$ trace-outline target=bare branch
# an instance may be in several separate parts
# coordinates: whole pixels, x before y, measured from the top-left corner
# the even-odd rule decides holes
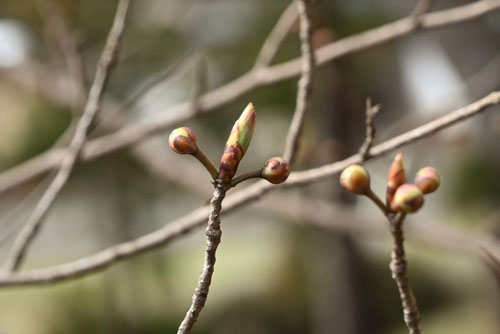
[[[376,133],[376,129],[373,121],[380,109],[380,105],[372,106],[370,97],[366,101],[366,117],[365,119],[366,133],[364,142],[360,148],[359,153],[364,161],[369,157],[369,151],[373,144],[374,138]]]
[[[421,22],[422,15],[428,12],[432,6],[433,0],[418,0],[416,5],[411,15],[413,19],[415,25],[418,26],[422,23]]]
[[[301,75],[298,84],[298,89],[296,107],[292,121],[287,135],[283,157],[291,164],[293,164],[298,147],[298,143],[304,124],[306,115],[310,107],[313,81],[313,74],[316,62],[312,45],[312,40],[311,5],[310,0],[298,0],[298,9],[300,20],[300,33],[302,60]]]
[[[178,125],[190,118],[191,102],[186,102],[175,106],[164,112],[149,116],[116,132],[90,141],[83,146],[82,160],[89,161],[132,145],[172,126]],[[301,67],[301,59],[296,59],[278,65],[249,72],[229,83],[202,96],[200,102],[203,109],[199,112],[210,112],[235,100],[258,86],[270,84],[290,78],[299,74]],[[331,61],[355,52],[360,51],[409,34],[415,30],[411,16],[337,41],[319,49],[315,52],[317,65],[323,65]],[[482,0],[470,4],[451,9],[431,13],[423,15],[421,29],[427,29],[436,28],[471,20],[496,10],[500,8],[500,0]],[[0,174],[0,194],[32,178],[40,175],[58,166],[63,154],[63,149],[44,153],[34,158],[36,163],[31,160]]]
[[[39,201],[30,215],[25,225],[16,239],[13,247],[5,265],[5,270],[8,272],[17,270],[22,261],[31,242],[34,238],[41,227],[43,219],[60,191],[68,179],[71,173],[80,152],[86,139],[87,132],[99,109],[102,96],[106,86],[112,66],[116,60],[120,43],[124,28],[129,5],[129,0],[121,0],[118,5],[114,21],[101,56],[96,73],[83,114],[79,121],[70,145],[67,149],[60,164],[59,171]]]
[[[293,0],[283,12],[274,27],[267,37],[257,57],[253,69],[264,68],[270,65],[279,48],[288,34],[292,26],[297,19],[298,15],[297,6],[297,0]]]
[[[193,296],[191,305],[179,327],[177,333],[180,334],[186,334],[190,332],[205,304],[207,299],[215,267],[216,259],[216,251],[221,240],[222,233],[220,227],[220,215],[222,207],[222,202],[225,196],[227,186],[215,180],[215,189],[210,204],[210,211],[206,233],[207,238],[206,245],[206,254],[203,269]]]
[[[415,296],[414,295],[408,276],[408,264],[406,258],[404,246],[404,240],[403,225],[406,214],[400,213],[393,216],[387,216],[390,223],[390,228],[393,239],[393,249],[391,255],[390,270],[391,268],[392,277],[396,283],[398,288],[402,304],[404,320],[411,334],[420,334],[421,332],[419,325],[420,317]]]
[[[68,263],[48,268],[7,274],[0,278],[0,286],[42,285],[72,279],[104,269],[122,260],[165,245],[200,226],[206,221],[206,217],[209,213],[209,207],[205,206],[197,209],[181,218],[167,224],[163,228],[133,240],[116,245],[90,256]],[[500,92],[495,92],[470,105],[457,110],[428,123],[375,146],[371,150],[369,160],[373,159],[400,147],[425,138],[437,132],[478,114],[488,106],[500,104]],[[281,186],[272,185],[265,181],[259,181],[246,188],[231,195],[226,198],[223,213],[229,212],[258,199],[271,190],[289,186],[296,186],[319,181],[337,174],[351,164],[362,162],[358,153],[349,158],[324,166],[305,171],[291,173],[287,181]]]
[[[59,45],[59,47],[64,56],[69,76],[72,80],[74,98],[76,103],[73,106],[74,109],[81,109],[76,112],[81,112],[87,99],[88,86],[83,59],[78,47],[78,44],[74,36],[68,27],[67,23],[61,13],[59,8],[51,1],[44,1],[43,4],[48,17],[48,25]]]

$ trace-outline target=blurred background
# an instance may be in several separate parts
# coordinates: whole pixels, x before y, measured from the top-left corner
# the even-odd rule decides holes
[[[335,177],[303,187],[280,190],[222,218],[223,238],[208,303],[192,333],[313,333],[405,333],[398,293],[389,271],[391,241],[386,220],[371,203],[342,192]],[[313,103],[294,170],[302,170],[339,160],[357,152],[364,138],[365,99],[369,97],[382,108],[376,120],[378,143],[500,89],[500,14],[499,10],[471,21],[434,30],[426,30],[341,58],[316,70]],[[500,114],[497,106],[474,118],[402,149],[409,180],[423,166],[432,165],[442,173],[442,187],[427,198],[424,209],[406,220],[409,273],[421,311],[422,326],[426,333],[465,333],[492,334],[500,332],[500,294],[494,278],[475,252],[479,245],[500,248]],[[265,38],[290,1],[232,1],[134,0],[118,66],[113,72],[100,117],[89,134],[93,138],[156,113],[175,113],[170,107],[229,82],[250,70]],[[97,60],[111,24],[117,1],[80,1],[1,0],[0,8],[0,167],[4,172],[50,149],[67,145],[84,100],[72,69],[80,69],[81,86],[92,81]],[[78,166],[47,217],[41,234],[34,243],[24,268],[39,268],[70,261],[157,229],[207,202],[212,190],[208,175],[192,157],[175,155],[166,145],[170,129],[132,147]],[[133,258],[97,274],[52,286],[0,289],[0,334],[115,333],[174,333],[189,305],[203,262],[205,238],[202,228],[162,249]],[[197,133],[199,145],[216,164],[232,124],[249,101],[257,107],[257,123],[252,144],[240,167],[240,173],[260,168],[269,157],[280,155],[295,105],[297,77],[254,90],[211,113],[197,115],[185,124]],[[415,1],[324,1],[316,1],[313,16],[315,48],[411,14]],[[8,189],[0,194],[0,261],[4,261],[18,231],[50,181],[52,173]],[[387,174],[394,153],[367,163],[375,192],[383,196]],[[300,56],[298,24],[294,23],[273,64]],[[119,107],[165,70],[167,78],[125,108]],[[68,66],[67,48],[73,42],[81,54],[81,66]],[[471,1],[438,0],[431,11],[467,4]]]

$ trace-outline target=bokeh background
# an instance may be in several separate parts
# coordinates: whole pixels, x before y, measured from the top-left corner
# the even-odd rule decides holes
[[[397,290],[388,270],[391,242],[386,221],[372,204],[342,192],[335,177],[304,187],[277,191],[223,218],[223,237],[209,301],[192,333],[313,333],[405,333]],[[342,58],[317,70],[312,107],[294,170],[302,170],[338,160],[356,153],[364,138],[364,107],[367,96],[383,107],[376,121],[378,143],[500,89],[500,11],[469,22],[417,33]],[[407,219],[407,244],[410,273],[426,333],[468,333],[489,334],[500,333],[500,294],[494,278],[475,252],[479,245],[500,249],[500,114],[497,106],[479,116],[402,149],[409,178],[422,166],[433,165],[442,172],[442,188],[428,197],[423,210]],[[90,138],[110,132],[114,121],[129,124],[151,114],[171,112],[170,106],[191,99],[196,89],[212,90],[250,70],[263,41],[289,1],[247,1],[143,0],[134,2],[118,65],[111,78],[100,120],[92,129]],[[44,228],[32,247],[24,268],[38,268],[70,261],[154,230],[206,203],[212,191],[208,175],[191,157],[174,155],[167,146],[168,130],[133,147],[78,166],[47,217]],[[51,286],[0,289],[0,334],[115,333],[174,333],[190,302],[203,262],[205,237],[201,229],[168,246],[117,265],[101,273]],[[43,0],[4,1],[0,2],[0,168],[5,171],[53,147],[64,147],[68,142],[68,129],[79,114],[63,53],[53,28],[54,18]],[[252,144],[239,168],[241,172],[259,168],[267,158],[281,154],[295,103],[297,77],[254,90],[212,113],[200,115],[185,123],[197,133],[200,147],[216,163],[234,120],[250,100],[257,107],[257,124]],[[410,14],[415,1],[324,1],[316,1],[313,22],[317,47]],[[93,0],[78,1],[52,1],[72,32],[83,57],[87,81],[91,81],[117,2]],[[4,260],[17,232],[50,180],[51,173],[0,194],[0,260]],[[126,111],[115,112],[118,106],[158,73],[173,66],[172,74]],[[375,191],[382,195],[387,172],[394,153],[367,163]],[[275,64],[301,55],[296,23],[276,56]],[[433,11],[469,3],[465,1],[438,0],[432,7]]]

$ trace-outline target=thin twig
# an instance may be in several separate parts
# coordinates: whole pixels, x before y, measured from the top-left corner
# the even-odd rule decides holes
[[[429,11],[432,5],[433,1],[434,0],[418,0],[416,5],[411,15],[414,21],[415,26],[419,26],[420,25],[422,21],[421,22],[422,15],[423,15]]]
[[[293,0],[283,12],[272,30],[267,37],[257,57],[254,65],[254,69],[263,68],[270,65],[281,45],[289,33],[292,26],[297,19],[298,15],[296,0]]]
[[[115,245],[93,255],[85,257],[75,261],[43,269],[7,274],[0,278],[0,286],[44,285],[72,279],[102,270],[117,263],[121,260],[161,247],[195,229],[205,223],[209,211],[209,207],[201,207],[153,232],[130,241]],[[260,198],[269,191],[283,187],[303,185],[319,181],[337,174],[351,164],[362,162],[358,153],[343,160],[320,167],[300,172],[292,172],[286,182],[280,186],[274,186],[265,181],[259,181],[240,191],[234,193],[226,198],[223,213],[230,212]],[[437,132],[476,115],[489,106],[500,103],[500,92],[495,92],[474,103],[377,145],[372,148],[369,160],[373,159],[400,147],[425,138]]]
[[[369,151],[372,147],[376,132],[376,129],[373,121],[380,109],[380,105],[372,106],[370,97],[366,101],[366,116],[365,120],[366,132],[365,139],[358,153],[362,156],[362,160],[366,160],[369,156]]]
[[[76,102],[73,106],[75,112],[80,113],[84,108],[85,101],[87,100],[88,86],[85,69],[84,62],[74,35],[70,30],[60,10],[53,1],[43,1],[43,7],[47,14],[48,18],[47,20],[49,27],[58,43],[60,49],[64,56],[69,76],[70,76],[73,89],[74,99]]]
[[[22,261],[31,242],[34,238],[41,227],[43,219],[60,191],[68,179],[71,173],[80,152],[86,139],[87,131],[99,109],[102,96],[104,91],[113,65],[116,60],[120,43],[124,28],[129,5],[129,0],[121,0],[118,5],[114,21],[101,56],[96,73],[83,114],[78,123],[76,130],[69,147],[68,147],[60,164],[60,168],[57,174],[35,207],[23,228],[16,239],[13,247],[5,265],[5,270],[8,272],[17,270]]]
[[[190,332],[205,304],[207,299],[215,266],[216,258],[216,251],[221,239],[220,219],[221,207],[228,186],[216,180],[214,183],[215,189],[210,204],[210,212],[208,220],[208,225],[206,231],[207,240],[206,245],[206,254],[203,269],[193,296],[191,305],[179,327],[177,333],[180,334],[186,334]]]
[[[90,141],[83,146],[82,160],[89,161],[132,145],[172,126],[178,125],[188,120],[191,116],[191,103],[187,102],[175,106],[161,113],[155,113],[117,131]],[[201,99],[203,108],[200,112],[210,112],[233,101],[257,87],[274,83],[296,76],[301,70],[301,59],[295,59],[278,65],[250,72],[221,87],[203,95]],[[322,65],[339,58],[401,37],[412,33],[415,29],[410,18],[404,18],[364,32],[342,39],[316,50],[317,65]],[[46,172],[57,167],[64,153],[64,150],[53,150],[42,154],[20,165],[0,174],[0,194]],[[423,15],[421,29],[432,29],[471,20],[491,12],[500,9],[500,1],[482,0],[467,5]]]
[[[304,125],[306,115],[310,107],[313,81],[313,74],[315,66],[315,58],[312,43],[311,0],[298,0],[298,10],[300,21],[300,34],[302,59],[301,76],[298,83],[298,90],[295,110],[286,139],[283,157],[291,164],[293,164],[298,148],[298,144]]]
[[[191,102],[191,114],[194,115],[198,114],[203,108],[201,104],[200,98],[205,92],[207,88],[207,64],[202,54],[199,60],[195,67],[194,74],[194,80],[192,97]]]
[[[404,320],[409,330],[410,334],[420,334],[421,332],[419,325],[420,317],[415,296],[414,295],[408,276],[408,264],[406,260],[404,245],[404,240],[403,225],[405,217],[405,214],[400,213],[395,215],[388,215],[391,233],[393,238],[393,249],[391,256],[390,268],[392,273],[392,277],[397,284],[402,304]]]

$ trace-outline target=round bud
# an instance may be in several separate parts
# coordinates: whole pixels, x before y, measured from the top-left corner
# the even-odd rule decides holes
[[[196,142],[197,139],[195,133],[190,129],[186,127],[182,127],[176,129],[172,131],[169,137],[169,145],[172,150],[179,154],[190,154],[192,155],[196,153],[198,149]]]
[[[424,167],[417,172],[415,179],[415,183],[420,190],[425,194],[431,193],[437,190],[440,185],[440,175],[436,169],[432,167]]]
[[[392,202],[391,203],[391,210],[396,211],[410,213],[414,212],[421,208],[423,204],[424,200],[423,194],[421,190],[415,185],[411,184],[403,184],[397,189]]]
[[[350,166],[343,170],[340,176],[340,184],[348,191],[352,193],[359,194],[365,194],[369,190],[370,186],[370,177],[368,173],[364,167],[360,165],[355,164]]]
[[[262,169],[261,173],[261,177],[265,179],[269,182],[273,184],[279,184],[285,181],[288,177],[290,173],[290,166],[288,162],[284,159],[280,157],[273,157],[267,161]]]

